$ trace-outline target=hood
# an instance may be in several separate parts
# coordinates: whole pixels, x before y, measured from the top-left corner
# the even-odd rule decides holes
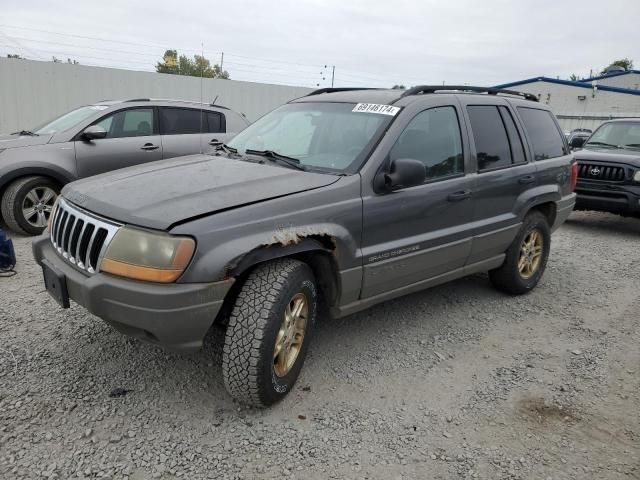
[[[52,137],[51,133],[46,135],[31,136],[9,135],[0,135],[0,150],[12,148],[25,147],[31,146],[42,145],[48,143]]]
[[[579,161],[584,160],[627,164],[636,167],[640,167],[640,150],[604,148],[589,147],[574,152],[574,157]]]
[[[84,209],[119,222],[155,229],[166,230],[173,225],[199,216],[326,186],[335,182],[340,178],[335,176],[294,170],[267,164],[263,165],[219,156],[193,155],[123,169],[71,183],[63,189],[63,196]]]

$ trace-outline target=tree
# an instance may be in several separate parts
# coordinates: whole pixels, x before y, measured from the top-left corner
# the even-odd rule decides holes
[[[404,90],[407,88],[403,85],[401,84],[399,85],[397,84],[393,86],[392,89],[400,89]]]
[[[626,58],[623,59],[615,60],[601,71],[601,74],[605,74],[610,67],[615,67],[615,66],[624,68],[625,70],[629,70],[633,69],[633,60]]]
[[[9,54],[8,53],[7,58],[22,59],[26,59],[18,54]]]
[[[569,78],[572,81],[577,81],[579,80],[579,76],[576,74],[571,74]]]
[[[229,73],[221,69],[218,64],[212,65],[210,60],[200,55],[194,55],[193,60],[185,55],[178,55],[177,50],[166,50],[163,56],[163,62],[158,62],[155,69],[159,73],[163,73],[183,75],[210,78],[214,78],[229,79]]]

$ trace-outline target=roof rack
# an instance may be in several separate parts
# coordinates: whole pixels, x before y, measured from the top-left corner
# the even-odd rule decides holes
[[[213,102],[201,102],[193,100],[174,99],[158,98],[137,98],[135,99],[124,100],[123,102],[127,103],[132,102],[145,102],[149,101],[166,102],[174,102],[187,103],[201,105],[205,105],[215,107],[226,110],[230,110],[230,108]]]
[[[527,93],[510,90],[489,87],[467,86],[450,86],[430,85],[414,86],[406,91],[400,96],[402,97],[420,94],[431,94],[440,91],[455,91],[481,93],[486,93],[490,95],[494,95],[503,94],[517,96],[532,101],[538,102],[538,97],[530,93]]]
[[[343,92],[348,91],[371,90],[381,90],[378,88],[354,87],[338,87],[334,88],[330,87],[328,88],[323,88],[315,90],[304,96],[310,96],[322,94],[326,93]]]

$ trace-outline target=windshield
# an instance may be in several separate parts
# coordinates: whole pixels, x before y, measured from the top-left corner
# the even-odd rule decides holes
[[[33,130],[33,133],[40,135],[61,132],[73,127],[83,120],[100,111],[108,108],[108,106],[102,105],[91,105],[82,107],[67,113]]]
[[[258,151],[269,151],[298,160],[302,166],[321,170],[337,172],[352,172],[358,169],[369,148],[378,138],[394,117],[380,113],[352,112],[356,104],[338,103],[295,103],[285,105],[264,116],[237,135],[228,145],[243,155],[249,150]]]
[[[622,148],[631,146],[636,148],[640,147],[640,122],[613,122],[611,123],[605,123],[596,130],[585,145],[603,146],[608,146]]]

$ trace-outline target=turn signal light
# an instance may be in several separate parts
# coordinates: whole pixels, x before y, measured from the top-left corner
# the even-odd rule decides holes
[[[574,162],[571,166],[571,170],[570,185],[571,191],[574,192],[576,188],[578,175],[578,166],[577,162]]]

